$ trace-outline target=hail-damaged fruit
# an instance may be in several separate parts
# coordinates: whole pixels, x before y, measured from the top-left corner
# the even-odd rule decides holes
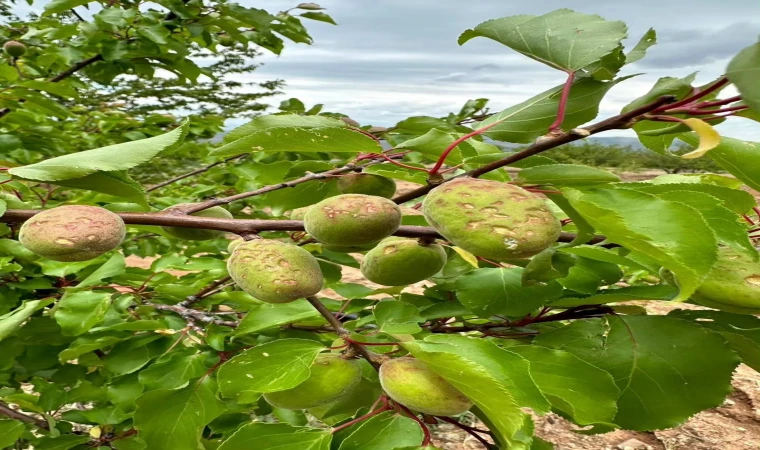
[[[24,55],[27,51],[27,47],[23,43],[16,41],[7,41],[3,46],[3,50],[9,55],[15,58],[18,58]]]
[[[304,217],[305,230],[315,239],[323,244],[343,246],[355,246],[375,243],[388,236],[392,235],[400,226],[402,214],[398,206],[390,200],[381,197],[358,194],[345,194],[328,198],[311,207]]]
[[[38,255],[55,261],[70,262],[90,260],[119,247],[125,236],[126,228],[122,219],[116,214],[101,207],[80,205],[66,205],[47,210],[35,215],[23,224],[19,233],[19,240],[23,246]]]
[[[450,181],[432,190],[423,202],[423,212],[427,220],[441,235],[454,244],[478,256],[500,261],[530,257],[539,253],[554,243],[560,235],[561,224],[541,198],[519,187],[501,182],[468,178],[463,178]]]
[[[719,251],[717,260],[710,273],[692,296],[691,300],[700,305],[729,312],[743,314],[760,314],[760,264],[746,254],[727,247],[722,247]],[[671,284],[678,285],[677,280],[670,271],[662,271],[663,278]]]
[[[187,240],[208,240],[223,236],[225,232],[198,228],[174,227],[162,227],[162,229],[173,236]],[[191,214],[191,216],[224,219],[232,219],[233,217],[231,213],[225,209],[219,206],[214,206]],[[173,206],[164,211],[191,206],[191,203],[184,203]]]
[[[307,251],[295,245],[274,240],[257,239],[239,244],[233,251],[227,263],[228,272],[235,283],[244,291],[261,301],[269,303],[285,303],[314,295],[321,290],[324,282],[318,261]]]
[[[357,360],[346,360],[335,354],[324,354],[318,356],[314,363],[310,368],[310,376],[303,382],[291,389],[263,394],[265,399],[271,405],[281,408],[296,410],[313,408],[331,403],[350,394],[362,379],[361,368]]]
[[[452,416],[462,414],[471,408],[473,403],[451,384],[433,372],[422,362],[416,359],[408,357],[402,357],[385,362],[381,365],[379,373],[381,385],[390,398],[414,411],[429,415],[442,416]]]
[[[389,286],[402,286],[418,282],[430,277],[440,271],[447,261],[446,253],[442,247],[436,244],[422,245],[417,240],[393,237],[389,237],[380,242],[376,247],[367,253],[361,264],[361,271],[367,279],[378,284]]]
[[[388,198],[392,198],[396,191],[396,185],[394,181],[388,178],[376,174],[358,173],[352,173],[339,177],[337,185],[339,191],[344,194],[358,194],[373,195]]]

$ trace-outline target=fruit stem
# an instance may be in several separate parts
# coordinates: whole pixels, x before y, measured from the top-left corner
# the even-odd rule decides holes
[[[384,405],[380,408],[374,411],[372,411],[356,419],[352,420],[337,427],[334,427],[331,433],[334,434],[344,429],[363,421],[387,411],[392,409],[388,403],[386,399]]]
[[[429,429],[426,424],[415,415],[410,409],[403,405],[397,402],[395,402],[403,411],[419,425],[423,432],[424,437],[422,442],[420,445],[423,447],[428,445],[431,443],[432,437]]]
[[[492,448],[490,443],[477,433],[491,434],[489,432],[484,430],[480,430],[476,428],[468,426],[448,417],[439,416],[435,416],[436,418],[445,422],[453,425],[463,430],[472,436],[480,442],[487,449]]]
[[[558,106],[557,115],[556,119],[549,127],[549,133],[555,134],[559,131],[564,120],[568,101],[571,88],[574,81],[575,75],[575,71],[567,71],[567,78],[562,90]]]
[[[748,215],[744,214],[742,216],[745,220],[746,221],[751,225],[756,225],[756,224]]]

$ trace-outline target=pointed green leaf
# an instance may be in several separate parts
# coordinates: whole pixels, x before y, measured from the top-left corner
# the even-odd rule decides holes
[[[556,117],[559,100],[563,86],[559,85],[535,96],[521,103],[506,109],[480,123],[481,127],[497,122],[502,122],[488,130],[483,134],[495,140],[518,143],[530,143],[540,136],[544,135]],[[624,77],[616,80],[607,82],[586,78],[576,80],[572,87],[567,105],[563,128],[570,129],[583,124],[595,118],[599,110],[599,104],[608,90],[618,83],[630,77]]]
[[[583,425],[611,422],[617,413],[616,401],[620,393],[613,378],[609,373],[590,364],[565,351],[551,349],[533,345],[510,347],[510,351],[519,355],[529,361],[531,375],[538,386],[555,408],[570,416],[576,424]]]
[[[742,181],[755,190],[760,190],[760,160],[757,156],[760,152],[760,143],[756,142],[742,140],[726,137],[721,137],[721,143],[706,154],[724,169]],[[680,134],[678,138],[690,145],[694,146],[698,145],[699,140],[695,134]]]
[[[296,427],[282,423],[251,423],[243,426],[236,431],[218,447],[218,450],[237,450],[247,448],[262,450],[329,450],[332,436],[329,431],[303,427]]]
[[[626,429],[643,431],[674,427],[702,410],[720,405],[731,390],[731,376],[740,360],[720,335],[683,320],[661,316],[606,316],[606,318],[577,321],[558,329],[541,334],[534,340],[534,344],[567,351],[584,361],[609,372],[613,377],[620,391],[618,410],[614,423]]]
[[[249,403],[256,400],[260,393],[280,391],[294,387],[308,378],[310,374],[310,368],[319,352],[325,348],[317,342],[299,339],[283,339],[254,347],[243,352],[223,364],[218,371],[219,389],[224,397],[234,398],[240,403]]]
[[[24,324],[25,321],[37,311],[54,302],[54,299],[46,299],[44,300],[29,300],[24,302],[23,304],[12,311],[0,317],[0,341],[6,338],[13,333]]]
[[[478,316],[486,318],[495,315],[522,316],[549,302],[558,298],[562,293],[562,287],[555,281],[551,281],[544,285],[522,287],[522,268],[499,269],[495,268],[484,268],[472,271],[458,278],[455,283],[457,295],[462,304]]]
[[[250,133],[244,137],[226,144],[210,152],[210,156],[227,157],[243,153],[264,152],[289,152],[312,153],[318,152],[333,153],[382,153],[382,148],[378,141],[360,132],[347,128],[330,127],[322,128],[276,127]]]
[[[116,252],[107,261],[74,287],[69,290],[79,290],[96,285],[105,279],[123,274],[126,268],[126,262],[123,254]]]
[[[304,299],[300,299],[293,302],[281,304],[272,304],[264,303],[254,305],[248,312],[234,332],[235,335],[242,335],[259,332],[259,331],[289,323],[317,318],[321,315]]]
[[[80,6],[86,5],[93,0],[54,0],[49,3],[45,5],[44,9],[43,16],[47,16],[60,13],[71,9]]]
[[[310,128],[341,127],[345,128],[349,126],[341,120],[335,118],[324,116],[306,116],[295,114],[279,114],[275,115],[263,115],[255,118],[250,122],[240,126],[229,132],[224,138],[225,143],[234,141],[248,136],[254,133],[270,128],[287,127]]]
[[[477,36],[487,37],[503,44],[531,58],[560,70],[577,71],[600,59],[614,50],[627,35],[627,26],[621,21],[608,21],[599,16],[583,14],[567,9],[560,9],[541,16],[515,16],[492,20],[480,24],[473,29],[465,31],[459,38],[460,45]]]
[[[366,167],[362,172],[367,173],[376,174],[397,180],[401,180],[421,185],[426,185],[427,181],[427,174],[426,172],[414,170],[389,164],[377,164]],[[421,164],[419,168],[424,168]]]
[[[645,56],[648,49],[652,46],[656,44],[656,31],[651,27],[642,37],[636,45],[626,56],[626,64],[631,64],[641,59]]]
[[[224,403],[216,398],[216,390],[212,380],[207,377],[201,383],[192,384],[183,390],[160,390],[148,392],[137,399],[137,408],[134,415],[134,426],[138,431],[138,435],[146,444],[147,448],[182,450],[199,450],[201,434],[206,425],[225,411]]]
[[[141,384],[152,390],[163,389],[171,390],[183,387],[186,383],[192,379],[200,377],[205,374],[217,358],[211,358],[208,353],[198,353],[193,348],[184,350],[176,350],[165,357],[160,359],[149,367],[139,372],[138,378]]]
[[[97,324],[103,321],[107,310],[111,303],[112,292],[94,291],[67,291],[55,307],[54,318],[61,328],[64,335],[73,336],[79,335],[85,333]]]
[[[565,164],[558,164],[554,165],[545,165],[533,167],[521,170],[518,174],[517,180],[523,183],[530,184],[564,186],[587,186],[599,184],[612,183],[620,181],[619,177],[607,171],[593,167],[581,165]]]
[[[513,394],[503,380],[495,378],[493,374],[480,361],[471,359],[458,353],[457,349],[449,345],[431,342],[420,341],[404,342],[404,347],[416,358],[424,362],[428,368],[449,382],[477,405],[489,419],[493,427],[489,427],[501,441],[511,445],[514,441],[515,434],[519,432],[523,426],[524,416]]]
[[[564,191],[568,200],[584,217],[590,223],[610,240],[632,250],[640,252],[656,260],[665,267],[675,273],[681,283],[681,290],[678,299],[682,301],[689,298],[712,268],[717,256],[717,240],[714,233],[698,211],[681,203],[661,199],[654,195],[623,189],[591,189],[584,191],[566,189]]]
[[[400,447],[418,444],[423,440],[422,432],[418,424],[410,418],[394,412],[386,412],[363,422],[344,439],[338,448],[340,450],[393,450]]]
[[[36,450],[67,450],[78,446],[82,444],[85,444],[90,441],[90,437],[85,435],[66,434],[55,437],[44,437],[39,442],[35,443],[34,448]]]
[[[419,315],[419,311],[414,305],[400,301],[390,300],[386,300],[376,304],[373,311],[375,319],[382,332],[390,334],[415,334],[422,331],[418,324],[426,320]]]
[[[735,56],[729,63],[726,70],[726,76],[735,86],[741,96],[742,100],[754,110],[760,110],[760,86],[757,81],[760,77],[760,41],[744,49]]]
[[[703,193],[720,199],[725,207],[731,210],[737,214],[747,214],[756,204],[755,198],[748,192],[738,189],[728,187],[702,183],[696,178],[694,183],[666,183],[662,184],[632,183],[619,184],[618,187],[629,189],[633,189],[652,194],[658,195],[664,193],[668,193],[686,195],[687,191]]]
[[[0,420],[0,448],[11,448],[26,430],[24,423],[16,420]]]
[[[584,245],[574,247],[562,248],[559,250],[565,253],[568,253],[586,258],[641,270],[649,270],[647,267],[640,264],[632,259],[620,255],[616,249],[608,249],[603,247],[588,245]]]
[[[669,301],[675,298],[678,293],[678,289],[673,286],[662,284],[649,286],[631,286],[619,288],[613,288],[600,291],[595,295],[577,298],[573,297],[568,297],[560,299],[551,303],[552,306],[562,307],[566,308],[583,305],[613,303],[628,301],[645,300],[656,300]]]

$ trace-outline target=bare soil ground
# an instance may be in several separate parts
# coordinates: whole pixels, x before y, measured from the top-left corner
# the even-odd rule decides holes
[[[617,431],[601,435],[587,436],[573,432],[578,428],[554,413],[542,417],[534,416],[536,424],[536,435],[554,444],[556,450],[739,450],[760,449],[760,374],[742,364],[735,373],[733,380],[733,391],[721,406],[701,412],[679,427],[653,432]],[[444,424],[436,427],[434,431],[434,444],[444,450],[474,450],[484,448],[478,441],[452,425]],[[646,307],[651,314],[666,314],[675,308],[698,308],[690,305],[675,305],[662,302],[630,302]],[[661,171],[652,170],[640,172],[619,174],[625,181],[641,181],[665,174]],[[343,268],[343,281],[379,287],[367,281],[357,269]],[[130,265],[145,267],[149,265],[150,261],[129,257]],[[412,189],[417,186],[409,183],[399,183],[399,193]],[[409,292],[421,292],[421,284],[408,287]],[[339,298],[335,293],[328,290],[323,292],[325,296]]]

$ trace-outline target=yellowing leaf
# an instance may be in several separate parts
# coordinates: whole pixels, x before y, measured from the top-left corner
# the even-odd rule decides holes
[[[708,151],[718,146],[721,138],[717,131],[709,124],[701,119],[693,118],[683,119],[683,123],[693,130],[699,136],[699,145],[697,149],[689,153],[682,155],[681,158],[686,159],[695,159],[703,156]]]
[[[101,434],[102,434],[101,430],[99,426],[92,427],[89,431],[90,436],[96,439],[100,438]]]
[[[477,269],[479,266],[477,257],[473,254],[461,248],[454,246],[450,247],[460,255],[463,259]]]

